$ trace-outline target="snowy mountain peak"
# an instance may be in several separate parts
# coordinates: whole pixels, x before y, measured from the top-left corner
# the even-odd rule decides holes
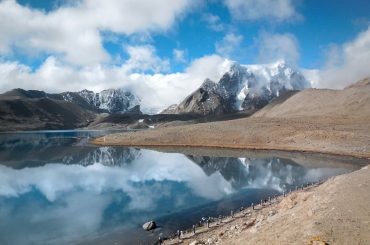
[[[179,113],[199,112],[205,115],[208,113],[216,113],[243,110],[259,109],[266,105],[274,98],[289,90],[300,90],[310,87],[310,84],[300,72],[295,69],[283,60],[268,64],[248,65],[241,65],[234,61],[226,60],[222,64],[220,69],[224,72],[220,80],[215,82],[208,79],[205,80],[199,89],[186,98],[178,107],[176,111]]]
[[[85,99],[89,104],[99,109],[107,111],[111,113],[123,113],[128,111],[134,107],[140,104],[140,99],[136,96],[130,92],[122,89],[108,89],[102,91],[99,93],[95,93],[91,91],[87,90],[83,90],[78,93],[81,97]]]

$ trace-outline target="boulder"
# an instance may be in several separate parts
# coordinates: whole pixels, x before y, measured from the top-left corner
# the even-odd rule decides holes
[[[155,222],[156,221],[150,221],[148,222],[147,222],[142,226],[144,230],[149,231],[155,229],[157,226]]]

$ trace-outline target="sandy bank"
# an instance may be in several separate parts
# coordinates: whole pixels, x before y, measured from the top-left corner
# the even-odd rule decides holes
[[[93,144],[104,145],[137,146],[140,147],[172,147],[177,146],[186,147],[208,147],[237,149],[266,150],[301,151],[353,156],[365,158],[370,158],[370,125],[369,121],[360,118],[356,119],[320,118],[292,118],[288,119],[280,118],[256,118],[253,117],[227,121],[159,128],[135,132],[129,132],[109,135],[93,140]]]
[[[329,244],[370,244],[370,169],[368,165],[362,169],[349,174],[334,177],[320,185],[293,192],[284,197],[280,197],[276,200],[263,206],[257,205],[254,211],[250,208],[236,214],[234,218],[224,218],[221,225],[212,222],[210,228],[197,228],[196,234],[185,234],[181,240],[175,239],[164,244],[324,244],[323,240]]]

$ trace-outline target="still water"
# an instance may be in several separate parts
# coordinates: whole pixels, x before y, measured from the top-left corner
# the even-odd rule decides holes
[[[221,214],[229,214],[230,210],[256,203],[270,195],[278,194],[306,183],[355,170],[362,166],[358,161],[300,156],[286,154],[282,158],[273,154],[258,155],[245,152],[221,156],[219,151],[216,157],[210,152],[192,154],[166,153],[150,150],[114,147],[97,147],[89,144],[89,138],[108,133],[103,131],[41,131],[29,133],[12,133],[0,134],[0,244],[149,244],[157,240],[159,234],[167,235],[179,229],[187,228],[205,216],[217,216]],[[161,227],[153,232],[146,232],[140,226],[148,220],[155,220]]]

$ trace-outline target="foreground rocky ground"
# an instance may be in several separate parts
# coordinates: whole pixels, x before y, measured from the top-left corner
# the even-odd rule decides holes
[[[181,240],[177,239],[166,241],[165,244],[282,244],[370,244],[370,165],[349,174],[334,177],[322,184],[289,193],[286,197],[280,197],[273,200],[271,204],[257,205],[254,211],[250,208],[235,214],[234,218],[229,217],[223,219],[221,224],[211,223],[210,228],[205,227],[197,228],[195,236],[190,231],[183,236]]]

